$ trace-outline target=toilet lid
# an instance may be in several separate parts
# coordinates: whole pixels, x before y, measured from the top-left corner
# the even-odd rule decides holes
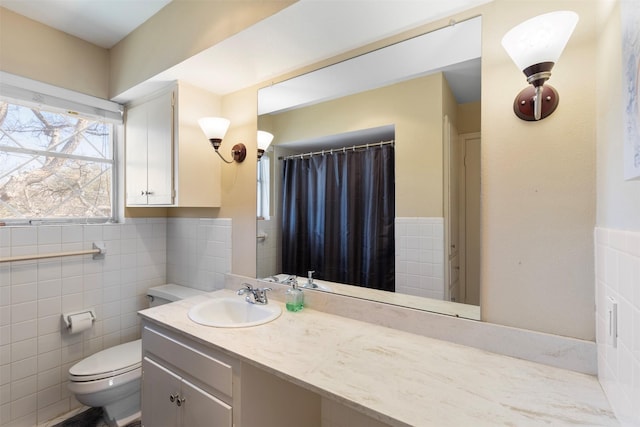
[[[113,376],[141,367],[141,339],[127,343],[118,345],[98,352],[86,358],[72,366],[69,370],[69,378],[73,381],[91,381]]]

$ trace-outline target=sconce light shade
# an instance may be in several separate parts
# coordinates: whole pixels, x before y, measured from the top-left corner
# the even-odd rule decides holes
[[[230,125],[230,121],[227,119],[219,117],[205,117],[199,119],[198,123],[203,131],[207,138],[211,140],[218,140],[222,141]]]
[[[534,86],[520,93],[514,102],[514,110],[517,116],[525,120],[539,120],[548,116],[554,111],[558,104],[558,93],[550,86],[542,87],[551,75],[551,70],[559,58],[576,26],[579,18],[575,12],[569,11],[557,11],[532,18],[518,25],[505,34],[502,40],[502,45],[519,69],[526,75],[528,83]]]
[[[231,122],[227,119],[218,117],[205,117],[198,120],[198,123],[206,136],[209,140],[215,151],[224,162],[229,164],[235,162],[240,163],[246,158],[246,149],[245,145],[241,143],[237,144],[232,147],[232,160],[230,161],[224,159],[218,150],[221,145],[225,135]]]
[[[257,157],[259,161],[262,156],[269,146],[273,139],[274,135],[268,132],[259,130],[257,132],[257,140],[258,152]]]
[[[502,39],[502,44],[504,48],[521,71],[533,65],[548,62],[557,62],[578,22],[578,15],[571,11],[559,11],[541,15],[528,20],[511,29]]]

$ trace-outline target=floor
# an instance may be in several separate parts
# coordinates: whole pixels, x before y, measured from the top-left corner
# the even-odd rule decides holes
[[[90,408],[70,418],[52,426],[53,427],[108,427],[108,424],[104,421],[101,408]],[[136,421],[124,427],[141,427],[141,421]]]

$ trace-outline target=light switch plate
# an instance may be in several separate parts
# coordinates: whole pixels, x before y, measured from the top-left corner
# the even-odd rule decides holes
[[[613,298],[609,296],[607,299],[607,310],[606,314],[607,318],[607,341],[613,348],[617,348],[618,324],[618,306],[617,301]]]

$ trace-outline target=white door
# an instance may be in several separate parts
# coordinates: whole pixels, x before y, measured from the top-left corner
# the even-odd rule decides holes
[[[457,129],[449,121],[448,116],[444,117],[444,162],[445,168],[444,179],[445,189],[444,194],[445,198],[444,209],[446,234],[445,239],[445,247],[446,277],[444,299],[452,301],[460,301],[461,278],[460,273],[460,228],[459,217],[461,153]]]
[[[478,135],[477,137],[465,138],[465,181],[464,185],[465,189],[465,277],[465,283],[466,297],[464,302],[468,304],[480,305],[480,207],[481,199],[480,188],[481,174],[480,170],[481,160],[481,140]]]

